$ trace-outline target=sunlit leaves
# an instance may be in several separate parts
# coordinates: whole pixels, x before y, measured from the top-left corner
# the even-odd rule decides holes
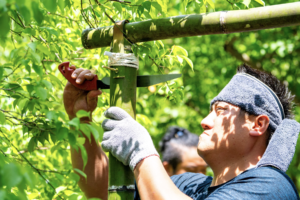
[[[6,120],[5,115],[1,110],[0,112],[0,124],[4,124]]]
[[[57,1],[55,0],[43,0],[41,1],[47,10],[53,13],[56,11],[57,5]]]
[[[215,9],[215,5],[213,1],[211,0],[206,0],[209,5],[214,9]]]
[[[28,151],[31,152],[34,150],[37,145],[37,142],[36,137],[32,137],[29,142],[28,145]]]
[[[9,19],[8,13],[6,12],[1,14],[0,15],[0,22],[1,26],[0,37],[2,37],[6,36],[10,29],[10,23],[8,23]]]
[[[248,8],[251,2],[251,0],[243,0],[242,3]]]
[[[46,100],[47,98],[47,90],[40,86],[38,86],[35,90],[38,97],[42,99],[40,100]]]
[[[41,24],[44,18],[43,12],[41,11],[37,2],[33,1],[32,3],[32,7],[33,15],[35,19],[38,24]]]
[[[265,2],[262,0],[255,0],[255,1],[264,6],[265,6]]]

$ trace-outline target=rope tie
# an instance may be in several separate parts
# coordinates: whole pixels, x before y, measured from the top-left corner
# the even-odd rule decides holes
[[[139,67],[139,61],[137,57],[132,53],[127,53],[129,54],[123,53],[114,53],[106,51],[105,50],[104,55],[105,55],[109,57],[109,61],[108,63],[109,67],[114,66],[121,66],[132,67],[138,69]]]

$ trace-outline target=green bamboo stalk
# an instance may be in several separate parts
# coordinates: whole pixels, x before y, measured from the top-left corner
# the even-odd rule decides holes
[[[110,106],[117,106],[127,111],[135,120],[136,112],[136,88],[137,70],[136,68],[121,66],[117,66],[118,72],[111,71],[110,82]],[[134,176],[131,170],[128,166],[125,166],[114,157],[110,155],[109,158],[109,188],[125,188],[122,186],[131,186],[131,189],[134,185]],[[113,191],[109,190],[109,200],[130,200],[134,198],[134,190],[128,191]],[[124,39],[119,38],[114,40],[113,45],[113,52],[120,53],[125,53],[124,46]],[[118,36],[123,36],[123,34]]]
[[[156,19],[145,21],[129,23],[125,25],[125,32],[129,40],[134,43],[173,38],[192,36],[216,34],[225,34],[237,32],[242,32],[266,29],[280,27],[300,25],[300,2],[291,3],[257,8],[246,10],[226,11],[201,14],[186,15],[164,18]],[[103,27],[95,29],[87,29],[82,32],[82,43],[85,49],[89,49],[110,46],[113,36],[113,26]]]

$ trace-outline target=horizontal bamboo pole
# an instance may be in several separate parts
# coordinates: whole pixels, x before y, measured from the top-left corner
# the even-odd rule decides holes
[[[126,24],[125,28],[128,39],[134,43],[173,38],[192,36],[216,34],[225,34],[237,32],[242,32],[289,26],[300,25],[300,2],[291,3],[257,8],[247,10],[225,11],[202,14],[185,15],[165,18],[156,19],[145,21],[135,22]],[[95,29],[87,29],[82,32],[82,43],[85,49],[89,49],[110,46],[113,35],[113,26],[103,27]]]

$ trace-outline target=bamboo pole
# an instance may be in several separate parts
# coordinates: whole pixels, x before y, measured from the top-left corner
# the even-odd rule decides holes
[[[125,31],[128,39],[134,43],[165,39],[191,36],[215,34],[225,34],[237,32],[242,32],[266,29],[280,27],[300,25],[300,2],[291,3],[257,8],[246,10],[226,11],[203,14],[195,14],[148,20],[148,21],[135,22],[126,24]],[[110,46],[113,36],[113,26],[103,27],[95,29],[87,29],[82,32],[82,43],[85,49],[89,49]]]
[[[136,112],[136,88],[137,70],[136,68],[121,66],[115,66],[119,72],[111,71],[110,82],[110,106],[116,106],[121,108],[128,112],[135,120]],[[109,157],[109,200],[117,200],[121,199],[125,200],[134,199],[134,176],[129,166],[125,166],[113,156],[111,154]],[[118,53],[125,53],[124,46],[124,41],[123,32],[123,26],[121,23],[117,23],[114,28],[113,52]]]

